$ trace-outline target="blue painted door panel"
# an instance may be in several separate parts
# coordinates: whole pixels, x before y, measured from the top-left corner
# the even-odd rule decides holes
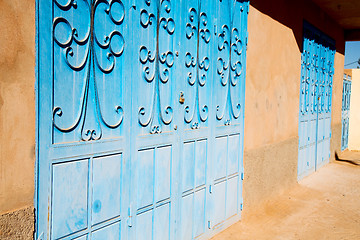
[[[38,39],[38,145],[36,215],[36,236],[43,239],[207,239],[240,218],[242,205],[244,104],[247,34],[247,21],[249,2],[236,0],[187,1],[153,0],[38,0]]]
[[[183,1],[177,19],[180,25],[177,41],[181,50],[176,65],[179,78],[179,88],[184,95],[184,102],[180,107],[180,118],[179,131],[183,133],[180,137],[180,155],[182,160],[180,163],[179,202],[179,206],[180,210],[179,214],[180,226],[178,234],[178,239],[186,239],[203,238],[209,231],[207,225],[207,220],[209,217],[208,207],[209,191],[209,175],[211,151],[211,127],[214,121],[214,109],[211,98],[215,71],[214,58],[215,49],[213,24],[214,8],[215,1],[205,1],[194,0],[192,1]]]
[[[331,122],[331,114],[332,84],[334,60],[334,45],[333,41],[306,22],[304,24],[304,36],[301,69],[300,100],[299,129],[299,146],[298,169],[298,180],[314,171],[329,160],[330,154]]]
[[[124,23],[129,21],[129,16],[124,13],[130,6],[120,1],[63,1],[39,1],[38,44],[38,92],[39,96],[38,117],[38,151],[37,222],[37,235],[45,239],[105,239],[119,239],[124,232],[127,216],[127,207],[129,200],[129,188],[123,181],[129,177],[129,144],[128,140],[130,124],[129,118],[124,118],[124,111],[131,108],[130,102],[124,100],[130,98],[130,91],[125,91],[126,83],[130,81],[130,73],[125,64],[131,57],[131,51],[125,51],[126,39],[130,39]]]
[[[175,1],[136,1],[136,8],[133,12],[133,22],[131,26],[133,33],[131,47],[137,52],[131,64],[132,68],[132,99],[133,103],[131,137],[132,146],[131,153],[131,168],[132,172],[131,183],[131,203],[132,228],[128,235],[129,239],[174,239],[175,215],[175,184],[177,179],[175,171],[179,163],[179,151],[176,141],[176,132],[175,128],[178,109],[175,96],[177,89],[175,78],[175,45],[176,25],[174,16],[177,5]]]
[[[342,102],[342,134],[341,147],[342,151],[348,148],[348,144],[349,126],[350,105],[351,91],[351,77],[347,75],[344,75],[343,83]]]
[[[216,117],[213,130],[213,136],[211,146],[217,146],[212,148],[212,153],[210,179],[211,194],[210,195],[210,203],[212,207],[209,226],[216,231],[218,231],[225,227],[227,222],[234,221],[241,211],[242,205],[242,197],[241,193],[243,170],[242,159],[242,151],[236,151],[243,148],[243,141],[245,89],[246,50],[247,32],[246,26],[247,24],[248,3],[236,1],[216,1],[215,9],[217,18],[215,30],[217,34],[215,41],[217,52],[216,73],[214,76],[214,88],[215,94],[213,100],[213,105],[216,106]]]

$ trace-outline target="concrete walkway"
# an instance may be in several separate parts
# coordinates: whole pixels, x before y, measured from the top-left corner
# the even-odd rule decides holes
[[[246,216],[242,220],[213,238],[213,240],[260,240],[264,239],[275,240],[360,240],[360,157],[360,153],[345,153],[338,157],[346,161],[336,161],[325,166],[317,172],[304,179],[295,187],[289,191],[269,201],[259,208]]]

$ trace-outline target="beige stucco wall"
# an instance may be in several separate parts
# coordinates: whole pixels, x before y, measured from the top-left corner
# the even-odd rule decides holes
[[[4,214],[0,215],[0,240],[29,240],[33,239],[34,227],[34,209],[31,205],[29,207],[14,211]]]
[[[343,30],[339,27],[322,11],[318,7],[307,0],[297,1],[276,0],[271,2],[264,0],[253,0],[250,7],[248,31],[249,35],[247,57],[247,62],[245,120],[245,151],[253,149],[269,144],[283,141],[298,135],[299,94],[300,83],[303,19],[307,20],[336,41],[335,67],[333,91],[332,125],[341,124],[342,77],[343,73],[345,43],[343,37]],[[274,10],[262,11],[266,7],[278,9]],[[304,7],[313,6],[309,10]]]
[[[342,126],[341,119],[342,97],[343,80],[344,68],[344,62],[345,58],[343,53],[336,52],[334,66],[335,68],[333,84],[332,110],[331,123],[331,133],[330,152],[331,156],[329,161],[335,161],[335,152],[341,152],[341,132]]]
[[[352,80],[351,92],[350,105],[349,130],[349,139],[348,146],[349,150],[360,150],[360,110],[359,112],[360,106],[360,69],[353,69],[351,70]]]
[[[4,213],[27,207],[33,205],[34,189],[35,136],[35,95],[34,91],[35,75],[35,0],[2,0],[0,3],[0,24],[1,28],[0,41],[0,156],[0,215]]]
[[[245,151],[257,148],[269,144],[283,141],[291,137],[297,136],[298,124],[296,120],[298,116],[298,112],[299,98],[299,90],[301,66],[300,63],[301,55],[292,30],[268,16],[263,14],[256,9],[251,7],[249,14],[249,24],[248,28],[249,32],[247,63],[245,118]]]
[[[247,57],[247,71],[246,82],[244,166],[245,171],[244,190],[244,215],[265,200],[296,184],[297,180],[299,98],[300,86],[302,41],[303,29],[303,20],[305,19],[331,37],[336,40],[337,50],[335,57],[335,64],[332,118],[332,156],[336,148],[340,150],[341,120],[342,79],[344,60],[344,46],[343,31],[317,6],[307,0],[297,1],[276,0],[272,1],[260,0],[254,0],[250,2],[249,23],[248,27],[249,35]],[[306,8],[310,6],[310,10]]]
[[[341,125],[341,120],[342,98],[343,81],[344,69],[344,54],[337,52],[336,51],[334,64],[335,70],[334,74],[333,87],[332,108],[332,125],[334,126]],[[341,140],[339,141],[340,145],[341,145]]]

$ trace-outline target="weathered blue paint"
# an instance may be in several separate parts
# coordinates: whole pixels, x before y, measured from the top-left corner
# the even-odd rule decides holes
[[[342,99],[342,128],[341,149],[342,151],[348,148],[348,144],[349,126],[350,105],[351,93],[351,77],[347,75],[344,74],[343,84]]]
[[[118,0],[38,0],[38,129],[37,216],[36,236],[40,239],[206,239],[239,219],[242,207],[243,153],[244,116],[248,2],[236,0],[187,1],[153,0],[122,1]]]
[[[305,21],[304,26],[304,33],[303,50],[301,62],[300,104],[299,123],[299,146],[298,169],[298,179],[300,179],[317,169],[329,160],[330,154],[331,122],[332,86],[333,82],[335,45],[333,41],[318,30],[313,27]]]

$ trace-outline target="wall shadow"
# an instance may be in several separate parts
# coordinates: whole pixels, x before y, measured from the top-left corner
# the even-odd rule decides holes
[[[250,0],[250,5],[259,11],[291,29],[294,35],[300,52],[302,52],[303,46],[303,27],[304,21],[308,22],[335,41],[336,45],[336,51],[344,55],[345,53],[344,30],[329,16],[318,6],[310,0],[291,1],[287,0]]]

